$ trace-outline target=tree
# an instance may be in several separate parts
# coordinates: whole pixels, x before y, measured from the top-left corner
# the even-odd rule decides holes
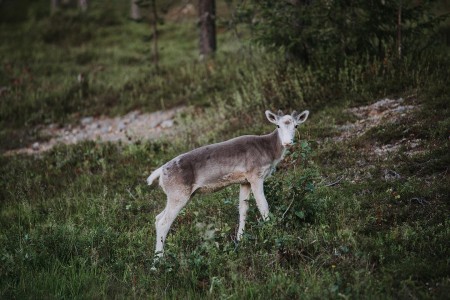
[[[52,15],[54,13],[58,10],[60,5],[60,1],[58,0],[51,0],[50,2],[51,2],[50,4],[51,8],[50,7],[51,10]]]
[[[151,16],[150,15],[150,20],[152,28],[153,51],[153,60],[156,68],[158,69],[159,67],[159,63],[158,40],[158,30],[157,26],[160,21],[158,14],[158,10],[156,0],[132,0],[132,5],[137,5],[138,9],[143,8],[149,8]]]
[[[78,5],[79,7],[83,12],[87,10],[88,4],[88,0],[78,0]]]
[[[158,44],[158,32],[157,28],[158,20],[158,16],[156,4],[156,0],[152,0],[151,7],[152,14],[153,20],[152,24],[153,36],[153,45],[154,63],[157,69],[158,69],[159,65],[159,61]]]
[[[50,9],[52,14],[54,13],[61,8],[73,8],[77,6],[84,12],[87,10],[88,6],[88,0],[79,0],[75,1],[71,0],[51,0],[50,3]]]
[[[437,26],[443,18],[434,16],[431,6],[433,0],[413,1],[396,0],[392,1],[341,0],[329,1],[310,1],[292,0],[286,1],[254,0],[258,21],[255,27],[257,40],[269,47],[283,50],[289,59],[296,59],[308,64],[333,66],[339,70],[346,58],[360,60],[368,58],[382,60],[392,60],[407,55],[411,60],[420,55],[422,51],[434,43]]]
[[[142,19],[142,18],[139,5],[138,6],[137,0],[131,0],[131,4],[130,17],[132,20],[138,21]]]
[[[199,0],[199,16],[200,34],[199,45],[201,58],[206,57],[212,55],[216,50],[216,34],[215,21],[216,17],[215,10],[215,0]]]

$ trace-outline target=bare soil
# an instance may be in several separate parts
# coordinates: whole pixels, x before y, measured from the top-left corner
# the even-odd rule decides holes
[[[20,154],[38,154],[49,150],[58,144],[75,144],[83,141],[118,142],[130,143],[138,140],[155,139],[176,131],[176,124],[174,120],[175,116],[186,108],[178,107],[172,109],[150,113],[142,113],[138,111],[131,112],[123,116],[111,118],[106,116],[94,117],[87,116],[80,119],[77,125],[66,125],[61,127],[56,124],[51,124],[39,130],[39,136],[50,137],[47,141],[36,142],[24,148],[11,150],[5,153],[5,155]]]
[[[341,126],[336,126],[339,133],[334,139],[336,141],[346,141],[363,135],[373,128],[385,124],[406,122],[408,116],[413,112],[418,109],[418,105],[411,105],[413,98],[410,98],[406,100],[402,98],[396,99],[391,99],[385,98],[367,106],[363,106],[347,109],[348,112],[354,115],[357,119],[355,122],[346,124]],[[407,154],[411,154],[416,153],[418,148],[421,144],[421,139],[409,139],[403,138],[403,139],[387,144],[377,144],[372,150],[374,155],[381,157],[386,157],[388,154],[396,152],[402,147],[408,150]]]
[[[159,111],[151,113],[142,113],[138,111],[134,111],[122,116],[113,118],[104,116],[96,117],[87,116],[80,119],[77,125],[66,125],[62,127],[54,123],[39,129],[39,135],[50,138],[46,141],[36,142],[24,148],[8,151],[4,155],[21,154],[38,154],[49,150],[58,144],[75,144],[83,141],[118,142],[130,143],[139,140],[158,139],[165,135],[177,133],[176,115],[183,111],[186,107],[178,107],[172,109]],[[335,127],[339,134],[332,139],[337,142],[346,141],[365,134],[369,130],[384,123],[400,122],[418,107],[407,103],[403,98],[395,99],[386,98],[369,105],[347,109],[347,111],[355,116],[358,120]],[[403,139],[392,144],[377,145],[372,149],[374,154],[381,157],[396,151],[403,146],[413,151],[422,141]]]

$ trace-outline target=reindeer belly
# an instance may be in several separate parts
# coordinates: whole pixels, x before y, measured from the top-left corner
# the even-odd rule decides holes
[[[195,192],[204,193],[209,193],[217,191],[223,188],[232,184],[239,184],[248,183],[245,173],[241,172],[232,172],[212,180],[210,179],[204,182],[198,184],[197,189],[195,189]]]

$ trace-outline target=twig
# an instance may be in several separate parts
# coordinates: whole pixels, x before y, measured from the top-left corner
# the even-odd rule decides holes
[[[135,200],[136,200],[136,197],[131,193],[130,188],[127,188],[126,190],[129,194],[131,197],[132,198]]]
[[[237,252],[240,246],[240,241],[237,240],[237,234],[235,237],[231,236],[231,240],[232,240],[235,246],[234,248],[234,252]]]
[[[423,198],[416,197],[412,197],[414,198],[409,199],[410,204],[412,201],[416,201],[423,206],[426,204],[429,204],[429,202]]]
[[[282,221],[287,213],[290,209],[295,199],[296,198],[293,198],[289,205],[283,214],[281,220],[279,221]]]
[[[390,172],[396,176],[394,177],[401,178],[401,175],[393,170],[389,169],[388,172]]]
[[[270,266],[274,264],[277,260],[276,258],[274,259],[270,262],[266,265],[269,266]]]
[[[327,184],[323,185],[326,187],[328,187],[333,186],[337,184],[344,179],[344,176],[343,175],[341,176],[334,182]]]
[[[307,255],[303,254],[300,252],[299,255],[304,258],[308,259],[313,262],[314,262],[314,259],[311,257]]]
[[[384,171],[384,177],[386,181],[389,180],[396,179],[400,179],[401,177],[402,176],[398,173],[390,169],[388,169]]]

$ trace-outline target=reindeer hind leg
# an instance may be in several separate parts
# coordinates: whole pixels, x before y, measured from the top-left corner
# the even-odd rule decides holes
[[[155,226],[156,228],[156,241],[155,254],[159,257],[163,256],[164,244],[169,230],[172,224],[177,216],[181,210],[187,203],[189,201],[190,195],[185,193],[184,194],[172,193],[167,196],[167,202],[166,207],[156,218]]]

